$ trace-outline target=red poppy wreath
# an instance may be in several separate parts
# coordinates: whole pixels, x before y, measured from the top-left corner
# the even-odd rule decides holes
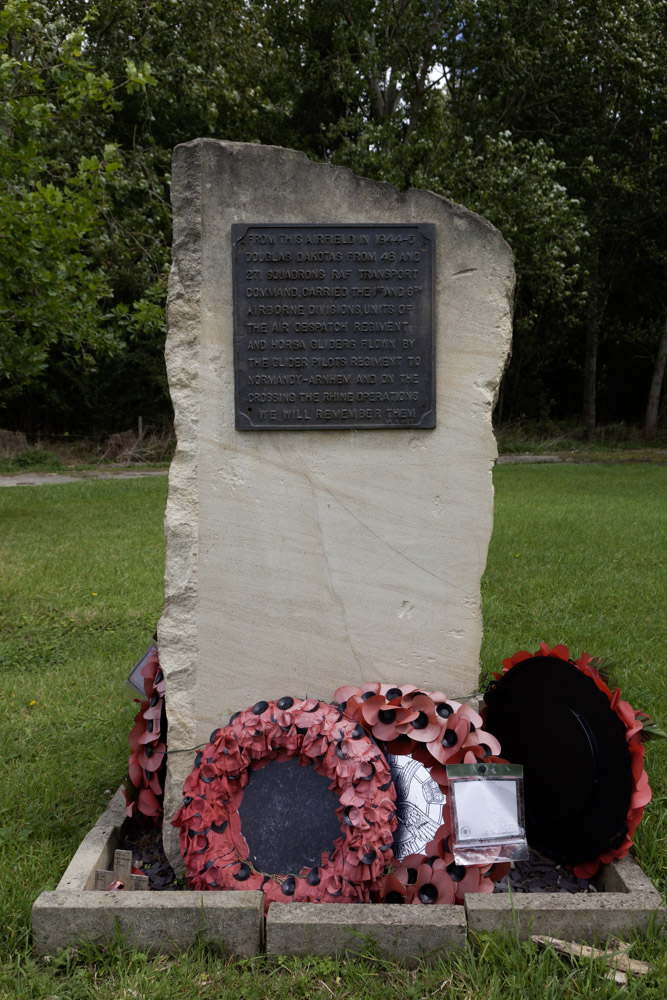
[[[166,767],[166,719],[164,711],[164,697],[166,684],[159,662],[157,648],[153,647],[147,657],[141,673],[147,698],[141,701],[139,710],[134,719],[135,724],[129,735],[131,753],[129,757],[129,774],[124,793],[126,799],[128,816],[142,816],[154,821],[159,820],[162,815],[162,805]]]
[[[228,725],[213,732],[206,748],[197,755],[194,770],[184,782],[184,802],[171,822],[177,828],[189,886],[195,889],[262,890],[267,908],[270,902],[366,902],[392,857],[393,832],[396,828],[395,791],[387,761],[365,730],[335,707],[312,699],[303,700],[285,697],[273,702],[262,701],[232,717]],[[282,874],[258,872],[249,861],[249,849],[241,828],[239,809],[250,774],[272,761],[286,761],[294,758],[331,780],[330,789],[340,798],[336,814],[341,820],[341,836],[334,842],[332,851],[322,853],[320,865]]]
[[[431,777],[446,795],[448,787],[446,764],[471,763],[481,760],[502,761],[498,739],[482,729],[482,717],[469,706],[447,698],[442,692],[425,692],[413,685],[396,685],[370,683],[360,687],[344,686],[335,691],[335,697],[346,714],[358,722],[381,743],[388,753],[412,757],[429,769]],[[509,871],[509,863],[461,866],[454,861],[450,812],[447,806],[443,810],[443,821],[433,840],[425,846],[426,854],[412,854],[395,864],[394,870],[383,877],[374,893],[375,900],[392,903],[463,903],[465,892],[492,892],[494,883]]]

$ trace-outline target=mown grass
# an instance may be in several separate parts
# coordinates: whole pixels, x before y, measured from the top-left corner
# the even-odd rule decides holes
[[[3,489],[0,493],[0,763],[3,793],[0,805],[0,998],[215,997],[450,997],[489,1000],[518,996],[554,998],[620,996],[599,962],[569,960],[484,936],[475,949],[411,972],[369,953],[364,958],[340,960],[241,961],[220,957],[202,945],[176,960],[152,959],[116,944],[106,949],[71,950],[49,963],[34,961],[29,946],[30,906],[42,889],[54,888],[77,845],[125,774],[128,730],[136,707],[121,689],[129,671],[149,643],[162,607],[163,525],[165,478]],[[566,642],[577,656],[582,649],[613,662],[613,673],[626,698],[665,724],[664,556],[667,525],[667,470],[658,466],[529,466],[500,466],[496,471],[496,521],[484,586],[485,634],[482,657],[487,675],[518,648],[536,649],[539,641]],[[636,837],[638,857],[664,893],[667,889],[667,746],[649,744],[646,763],[655,795]],[[622,996],[663,998],[667,993],[663,937],[656,933],[634,945],[633,956],[651,961],[653,974],[629,984]]]

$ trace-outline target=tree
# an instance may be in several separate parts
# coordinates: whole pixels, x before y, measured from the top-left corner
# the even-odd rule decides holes
[[[66,355],[85,366],[89,353],[111,352],[116,346],[113,332],[104,327],[104,299],[108,292],[108,279],[92,255],[91,246],[101,232],[105,189],[119,165],[114,144],[104,144],[98,156],[82,156],[68,161],[63,154],[81,116],[91,107],[110,107],[110,80],[103,74],[96,74],[82,54],[83,30],[70,31],[62,20],[51,21],[46,6],[21,0],[9,0],[0,13],[0,43],[3,55],[0,71],[2,102],[0,114],[0,382],[0,399],[13,396],[45,372],[53,346],[59,344]]]
[[[11,335],[3,358],[16,374],[12,387],[26,401],[33,381],[35,405],[73,421],[75,398],[82,422],[118,429],[141,413],[149,418],[168,412],[163,359],[164,309],[170,238],[169,173],[172,146],[200,135],[294,146],[313,156],[398,185],[427,187],[483,213],[501,229],[515,252],[518,276],[513,357],[503,383],[500,406],[504,416],[569,416],[584,402],[590,433],[599,415],[640,414],[636,398],[648,393],[647,412],[659,409],[665,303],[666,105],[663,69],[667,54],[667,0],[538,0],[528,5],[517,0],[115,0],[53,0],[49,7],[29,0],[9,0],[2,12],[0,85],[7,100],[1,121],[1,217],[8,220],[10,290],[0,302],[0,315]],[[45,265],[48,259],[61,261],[56,274]]]
[[[563,183],[564,166],[547,139],[512,132],[494,106],[495,95],[479,85],[479,61],[486,58],[487,34],[496,30],[481,21],[476,2],[425,3],[418,0],[301,1],[274,0],[267,3],[269,30],[284,50],[292,78],[303,80],[289,119],[293,144],[364,175],[391,181],[400,188],[427,187],[484,214],[502,230],[516,254],[518,281],[515,309],[515,348],[503,398],[509,398],[514,413],[529,405],[547,416],[553,404],[552,391],[544,375],[552,370],[573,330],[572,313],[581,306],[582,250],[587,243],[586,221],[578,203]]]
[[[614,307],[631,296],[636,307],[627,331],[637,330],[640,311],[647,310],[646,323],[655,327],[653,303],[664,301],[662,265],[665,252],[665,120],[667,113],[664,67],[667,56],[667,5],[661,0],[595,0],[518,3],[513,0],[497,0],[492,4],[472,4],[470,26],[459,44],[471,48],[466,62],[478,68],[464,79],[459,107],[478,108],[477,125],[483,134],[498,123],[514,136],[548,142],[563,165],[560,178],[570,194],[579,201],[590,238],[580,245],[585,298],[576,317],[583,336],[583,414],[590,434],[596,423],[599,351],[614,325]]]

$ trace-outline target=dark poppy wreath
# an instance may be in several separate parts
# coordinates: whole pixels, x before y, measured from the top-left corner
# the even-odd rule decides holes
[[[446,795],[449,784],[446,769],[447,764],[470,763],[481,760],[502,761],[498,739],[483,730],[481,716],[469,706],[447,698],[442,692],[427,693],[412,685],[395,685],[372,683],[359,687],[345,686],[338,688],[334,696],[340,708],[369,732],[392,754],[412,756],[430,770],[430,776]],[[509,871],[509,863],[464,866],[456,864],[452,850],[450,808],[444,807],[443,821],[434,838],[426,847],[426,854],[413,854],[396,863],[392,872],[381,879],[373,895],[377,901],[393,903],[463,903],[465,892],[492,892],[494,883]]]
[[[643,814],[644,808],[651,799],[651,791],[644,765],[645,750],[642,731],[645,722],[651,721],[644,713],[635,711],[628,702],[621,700],[619,687],[612,692],[598,669],[594,665],[596,661],[584,651],[577,660],[571,658],[569,648],[561,644],[551,648],[542,641],[538,650],[533,654],[523,650],[504,660],[502,672],[493,675],[497,682],[519,663],[538,657],[554,657],[570,663],[591,680],[608,700],[611,708],[625,728],[625,738],[630,757],[632,784],[626,821],[626,834],[621,844],[602,853],[599,857],[571,866],[576,876],[582,878],[591,878],[598,871],[600,864],[607,864],[617,858],[626,857],[632,844],[632,836]]]
[[[193,772],[186,778],[183,803],[171,823],[179,829],[180,846],[190,887],[196,889],[260,889],[264,894],[266,907],[271,902],[367,902],[387,864],[393,859],[392,844],[396,824],[395,791],[386,759],[361,726],[343,715],[338,708],[312,699],[302,700],[285,697],[273,702],[261,701],[248,710],[234,714],[226,727],[215,730],[204,750],[197,755]],[[294,873],[268,875],[255,870],[248,861],[249,849],[242,833],[238,810],[250,773],[274,760],[284,761],[295,757],[328,778],[341,803],[336,812],[341,821],[341,837],[336,840],[330,853],[323,853],[320,866]]]
[[[139,814],[156,822],[162,815],[162,806],[166,768],[166,719],[164,711],[164,698],[166,683],[159,663],[158,650],[154,647],[148,655],[141,671],[147,698],[140,702],[140,707],[134,719],[134,725],[129,735],[130,751],[128,780],[124,789],[128,816]]]

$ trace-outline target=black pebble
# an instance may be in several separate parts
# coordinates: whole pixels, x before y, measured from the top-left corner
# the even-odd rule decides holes
[[[320,869],[317,867],[310,870],[308,874],[307,879],[308,884],[312,886],[316,886],[320,884],[321,878],[320,873]]]
[[[294,703],[294,698],[287,696],[278,700],[276,707],[281,711],[285,711],[292,707]],[[255,714],[261,714],[260,712]]]
[[[442,746],[450,747],[454,746],[457,742],[458,737],[454,730],[446,730],[446,731],[441,741]]]
[[[402,697],[402,691],[399,687],[395,687],[388,690],[385,696],[388,702],[398,698]]]
[[[415,884],[417,879],[417,873],[418,875],[417,869],[413,868],[407,868],[407,880],[409,885]]]
[[[357,724],[354,730],[351,735],[351,739],[356,740],[360,739],[364,736],[365,732],[364,728],[359,724]]]
[[[393,709],[386,710],[380,710],[378,714],[379,721],[385,724],[389,724],[395,721],[396,715],[396,711]]]
[[[384,902],[390,904],[400,904],[404,903],[404,896],[399,892],[395,890],[391,890],[385,897]]]
[[[267,701],[262,700],[256,703],[251,709],[252,713],[258,716],[262,714],[267,710],[269,706]]]
[[[251,871],[248,865],[242,864],[238,872],[233,876],[235,880],[241,881],[245,881],[250,877]]]
[[[211,829],[214,833],[219,834],[224,832],[228,825],[228,821],[226,820],[221,823],[215,823],[211,825]]]
[[[287,877],[282,884],[281,889],[282,893],[289,896],[294,895],[295,889],[296,887],[295,882],[295,878],[292,876]]]
[[[240,712],[236,712],[231,715],[229,720],[229,724],[232,724],[236,718],[240,715]]]
[[[414,729],[420,730],[425,728],[428,724],[428,718],[425,713],[420,711],[420,712],[416,720],[413,721],[412,725]]]
[[[219,732],[219,728],[217,728],[211,732],[209,739],[209,743],[213,743],[217,737],[217,736]]]
[[[362,702],[366,702],[369,699],[374,696],[374,692],[370,691],[366,691],[361,697]]]
[[[436,708],[436,713],[440,718],[445,719],[449,718],[453,712],[452,706],[447,703],[440,703]]]

